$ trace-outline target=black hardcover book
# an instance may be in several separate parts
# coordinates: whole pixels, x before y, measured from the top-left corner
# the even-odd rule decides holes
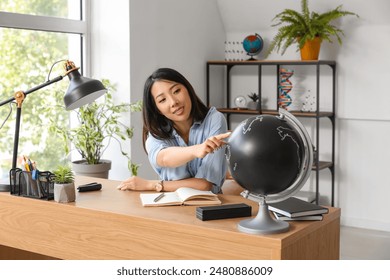
[[[290,197],[287,199],[279,202],[273,203],[269,203],[269,210],[283,215],[289,217],[298,217],[314,215],[324,214],[328,213],[329,209],[318,205],[301,200],[294,197]]]
[[[272,212],[275,217],[277,220],[290,221],[319,221],[323,220],[323,215],[321,214],[317,215],[313,215],[296,217],[288,217],[278,213],[274,212]]]

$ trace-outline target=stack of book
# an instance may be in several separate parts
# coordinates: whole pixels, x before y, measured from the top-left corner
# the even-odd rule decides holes
[[[281,220],[289,221],[300,220],[323,220],[323,214],[328,213],[329,209],[294,197],[291,197],[287,199],[279,202],[269,204],[269,210],[272,212],[276,219]]]

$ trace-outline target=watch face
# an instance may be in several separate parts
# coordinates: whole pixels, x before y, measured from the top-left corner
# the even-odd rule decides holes
[[[235,101],[235,105],[239,108],[246,108],[247,102],[244,96],[240,96],[236,97]]]
[[[156,183],[155,186],[155,188],[157,192],[161,192],[163,188],[162,184],[160,183]]]

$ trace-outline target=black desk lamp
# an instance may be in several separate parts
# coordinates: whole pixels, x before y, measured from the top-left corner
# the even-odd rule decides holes
[[[17,105],[17,110],[15,130],[12,169],[16,168],[17,161],[21,115],[22,104],[26,96],[31,93],[61,80],[66,76],[68,76],[70,83],[64,97],[64,101],[66,110],[72,110],[92,102],[104,94],[107,90],[100,81],[84,77],[79,73],[78,69],[72,61],[67,60],[64,65],[66,72],[62,75],[43,83],[24,92],[20,91],[16,92],[13,97],[0,103],[0,107],[11,102],[15,101]],[[5,192],[10,191],[10,184],[0,184],[0,191]]]

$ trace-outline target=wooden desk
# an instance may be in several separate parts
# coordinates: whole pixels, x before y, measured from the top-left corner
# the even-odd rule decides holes
[[[138,192],[116,190],[119,181],[82,177],[76,177],[76,185],[97,181],[103,184],[102,191],[83,193],[77,193],[76,202],[64,204],[14,196],[7,193],[0,193],[0,259],[172,259],[339,259],[340,209],[332,207],[322,221],[291,222],[289,231],[285,233],[266,235],[253,235],[242,233],[237,230],[237,224],[242,218],[202,222],[196,218],[195,207],[187,206],[155,207],[142,207]],[[257,213],[257,204],[239,196],[229,195],[221,195],[222,203],[247,203],[253,207],[253,214]]]

